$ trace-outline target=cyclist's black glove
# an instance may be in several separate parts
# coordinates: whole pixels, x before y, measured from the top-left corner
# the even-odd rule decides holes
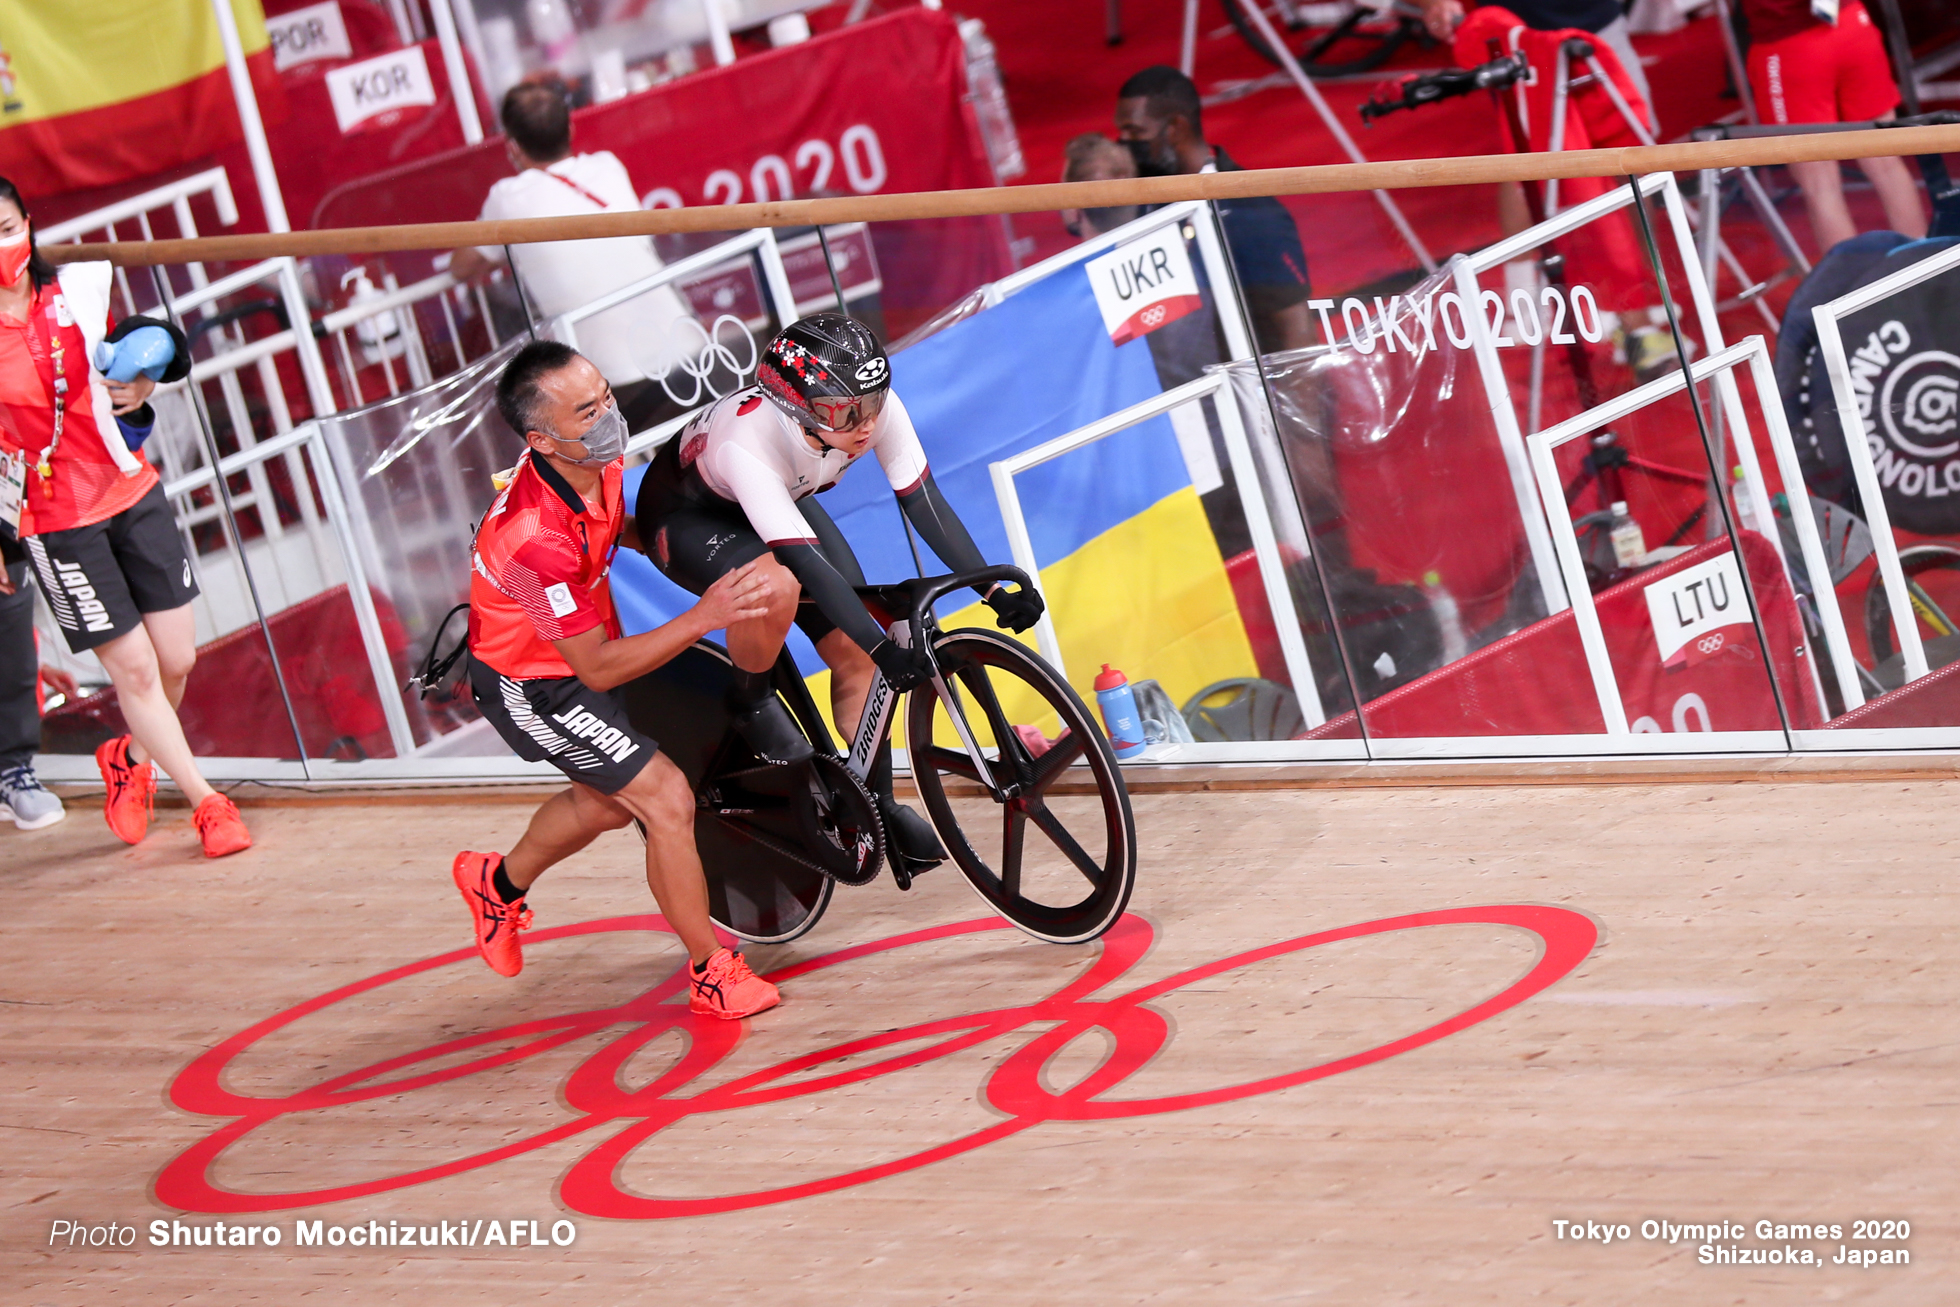
[[[907,648],[888,638],[872,649],[870,655],[889,684],[898,692],[906,692],[931,679],[934,670],[923,648]]]
[[[1038,592],[1031,586],[1012,591],[1001,585],[983,600],[996,613],[999,626],[1015,633],[1021,633],[1033,626],[1045,610],[1045,604]]]

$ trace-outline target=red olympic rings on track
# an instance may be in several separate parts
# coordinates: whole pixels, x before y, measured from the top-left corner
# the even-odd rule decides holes
[[[1246,951],[1112,997],[1093,997],[1129,971],[1147,952],[1154,932],[1142,919],[1126,914],[1104,939],[1101,954],[1085,974],[1035,1003],[951,1017],[847,1041],[691,1094],[685,1090],[732,1052],[743,1036],[742,1024],[692,1016],[682,999],[680,971],[624,1004],[485,1031],[380,1061],[279,1098],[229,1092],[222,1084],[227,1067],[257,1042],[304,1017],[394,982],[457,963],[475,964],[475,949],[460,950],[396,968],[317,997],[237,1033],[191,1063],[170,1085],[170,1101],[189,1112],[237,1118],[175,1157],[156,1178],[156,1200],[180,1210],[219,1213],[285,1210],[390,1192],[480,1168],[597,1129],[628,1122],[571,1167],[560,1184],[561,1199],[574,1211],[601,1218],[652,1219],[705,1215],[778,1203],[855,1186],[953,1157],[1048,1121],[1117,1119],[1192,1109],[1285,1089],[1379,1062],[1478,1024],[1557,982],[1589,954],[1598,937],[1592,920],[1572,910],[1536,905],[1495,905],[1414,914],[1347,926]],[[1543,951],[1528,972],[1508,987],[1443,1021],[1361,1052],[1241,1084],[1150,1099],[1104,1099],[1104,1094],[1147,1065],[1171,1039],[1168,1021],[1145,1005],[1197,981],[1319,945],[1442,924],[1511,926],[1539,936]],[[633,1152],[660,1131],[688,1117],[774,1103],[856,1084],[1054,1022],[994,1068],[981,1086],[985,1102],[1006,1117],[982,1129],[888,1162],[772,1189],[703,1198],[640,1196],[620,1188],[617,1171]],[[496,1148],[382,1179],[313,1190],[250,1194],[218,1187],[208,1174],[225,1150],[257,1129],[291,1114],[317,1112],[398,1095],[498,1068],[622,1024],[634,1026],[577,1066],[564,1083],[561,1097],[580,1117]],[[928,928],[820,956],[770,973],[776,983],[886,950],[1009,927],[990,918]],[[1107,1033],[1114,1050],[1092,1073],[1063,1091],[1044,1087],[1039,1073],[1068,1044],[1097,1028]],[[688,1045],[672,1066],[639,1090],[622,1088],[618,1074],[634,1053],[671,1030],[680,1030]],[[528,944],[604,932],[669,930],[660,915],[613,918],[536,931]],[[830,1063],[886,1051],[891,1055],[824,1075],[805,1075]],[[402,1074],[431,1061],[433,1070]]]

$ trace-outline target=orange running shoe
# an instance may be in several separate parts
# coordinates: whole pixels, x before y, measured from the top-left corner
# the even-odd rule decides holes
[[[712,954],[701,971],[689,966],[690,1010],[695,1013],[729,1019],[744,1018],[778,1005],[781,997],[778,988],[754,974],[741,954],[724,947]]]
[[[125,734],[100,744],[94,754],[106,788],[104,817],[111,830],[126,843],[133,845],[144,840],[152,816],[156,784],[154,768],[149,764],[136,764],[130,756],[131,736]]]
[[[465,852],[458,854],[452,863],[452,877],[470,912],[476,946],[486,963],[499,975],[514,977],[522,970],[521,946],[517,933],[530,927],[533,916],[520,898],[515,904],[504,903],[494,886],[494,874],[503,862],[500,853]]]
[[[217,858],[240,852],[251,847],[253,841],[235,804],[226,795],[214,793],[201,802],[192,814],[206,857]]]

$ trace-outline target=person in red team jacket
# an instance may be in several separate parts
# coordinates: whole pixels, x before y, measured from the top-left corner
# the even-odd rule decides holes
[[[172,326],[142,317],[110,323],[111,266],[101,262],[70,264],[57,271],[36,250],[27,209],[13,183],[0,177],[0,477],[18,488],[18,499],[0,488],[0,530],[16,534],[34,567],[42,593],[72,652],[94,651],[110,678],[129,731],[102,744],[95,754],[106,788],[105,819],[116,836],[134,845],[148,832],[159,764],[194,806],[194,823],[208,857],[237,853],[253,842],[234,804],[201,777],[176,712],[195,659],[195,625],[190,603],[198,593],[182,539],[154,468],[137,451],[155,422],[148,399],[157,384],[144,374],[118,384],[90,362],[98,346],[134,327],[157,327],[173,333],[176,354],[164,380],[189,373],[188,346]],[[12,583],[0,573],[0,593],[12,592]]]
[[[765,581],[753,564],[722,576],[687,613],[650,632],[623,638],[607,580],[617,546],[640,547],[622,492],[626,425],[609,387],[595,365],[564,344],[539,340],[517,352],[496,387],[499,413],[528,446],[477,531],[472,554],[469,678],[477,706],[519,757],[556,765],[574,784],[542,806],[510,854],[465,851],[454,859],[451,875],[470,911],[479,953],[497,973],[513,977],[523,966],[518,933],[531,924],[526,894],[545,869],[637,817],[646,830],[646,879],[655,899],[689,954],[690,1007],[696,1012],[733,1020],[776,1005],[777,988],[754,975],[740,955],[719,945],[710,920],[706,885],[694,840],[695,797],[681,770],[628,721],[619,686],[667,662],[708,633],[764,614]]]

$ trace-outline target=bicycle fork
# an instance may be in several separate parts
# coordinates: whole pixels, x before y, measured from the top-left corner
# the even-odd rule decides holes
[[[847,767],[861,781],[867,780],[876,754],[888,735],[898,696],[882,673],[874,666],[873,680],[853,741]],[[946,679],[934,660],[932,684],[936,695],[946,710],[977,773],[989,789],[998,789],[992,771],[968,723],[956,690]],[[913,634],[909,620],[900,619],[890,624],[889,633],[896,644],[911,648]]]

